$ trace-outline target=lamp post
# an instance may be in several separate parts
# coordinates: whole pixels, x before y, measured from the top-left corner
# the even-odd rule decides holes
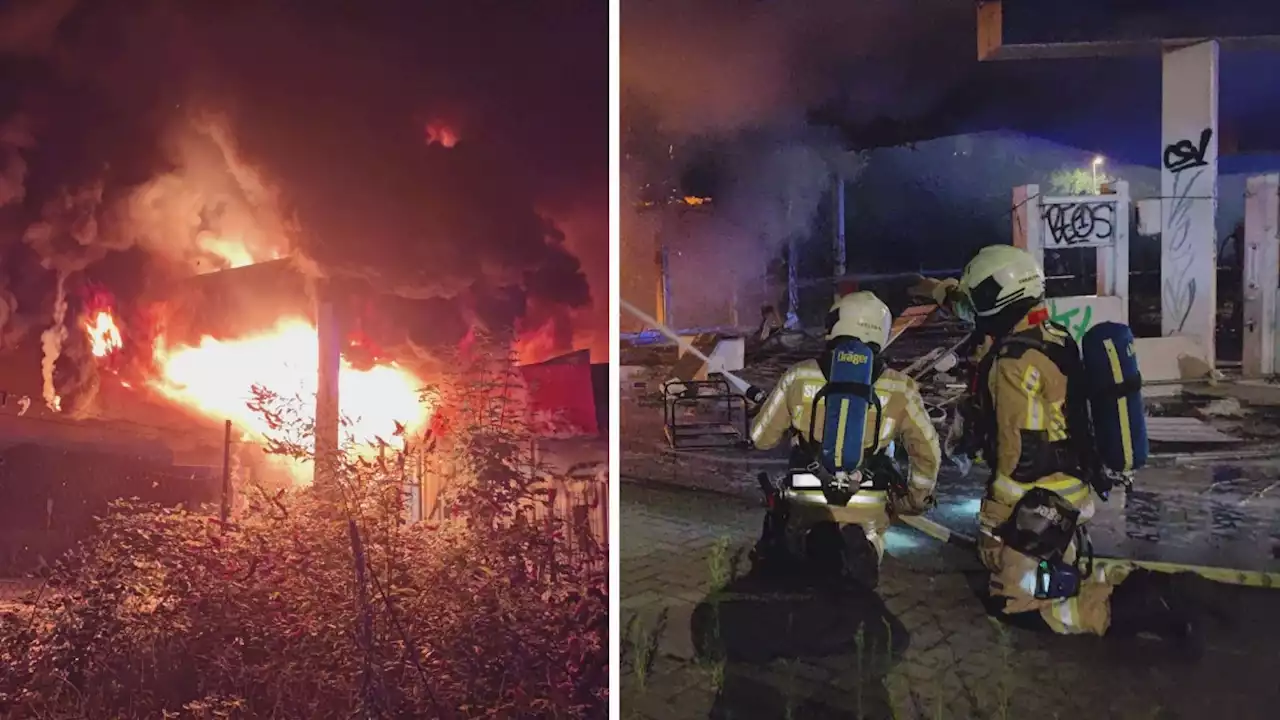
[[[1094,196],[1100,194],[1100,188],[1098,178],[1098,169],[1105,161],[1102,156],[1095,156],[1091,164],[1092,174],[1093,192]]]

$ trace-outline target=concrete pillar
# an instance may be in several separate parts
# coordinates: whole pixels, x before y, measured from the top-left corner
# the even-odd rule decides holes
[[[1207,363],[1213,366],[1216,312],[1216,244],[1215,221],[1218,186],[1218,41],[1212,40],[1163,53],[1162,145],[1161,306],[1162,334],[1195,336],[1205,350]]]
[[[1014,210],[1012,214],[1013,229],[1012,234],[1013,245],[1028,251],[1043,265],[1042,221],[1040,214],[1039,185],[1027,185],[1014,188],[1012,200]]]
[[[1280,174],[1250,177],[1247,182],[1245,214],[1245,232],[1242,263],[1243,273],[1243,341],[1242,374],[1249,379],[1276,374],[1277,294],[1280,290]]]
[[[833,220],[834,231],[833,235],[834,267],[834,276],[841,279],[846,273],[847,248],[846,243],[845,182],[842,174],[837,173],[835,177],[833,211],[834,215]],[[834,293],[836,300],[841,296],[838,283]]]
[[[1129,238],[1132,213],[1132,208],[1128,181],[1116,181],[1108,186],[1104,196],[1115,200],[1114,224],[1111,247],[1097,247],[1097,281],[1096,294],[1100,296],[1115,296],[1123,299],[1124,322],[1128,323],[1129,276],[1130,269],[1129,258]]]
[[[334,462],[340,443],[339,381],[341,361],[341,331],[333,303],[327,292],[322,290],[319,294],[316,311],[319,356],[316,404],[314,483],[318,487],[333,485]]]

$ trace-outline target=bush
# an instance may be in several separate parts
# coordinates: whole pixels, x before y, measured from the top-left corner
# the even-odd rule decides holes
[[[563,533],[555,522],[530,522],[526,507],[543,496],[536,473],[520,463],[525,431],[500,382],[478,383],[473,375],[455,380],[467,402],[457,406],[448,441],[423,438],[438,467],[451,467],[448,519],[409,526],[401,523],[400,484],[395,463],[357,458],[350,445],[335,461],[334,484],[298,489],[241,488],[246,506],[227,527],[206,515],[124,501],[113,504],[92,538],[63,560],[36,606],[0,617],[0,717],[199,717],[206,718],[453,717],[603,717],[607,715],[607,563],[562,562]],[[270,445],[273,453],[306,457],[311,439],[299,402],[257,388],[255,404],[279,432]]]

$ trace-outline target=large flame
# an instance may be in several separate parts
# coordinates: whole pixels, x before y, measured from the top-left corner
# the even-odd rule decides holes
[[[270,248],[254,247],[243,238],[230,236],[217,235],[210,233],[201,233],[196,240],[197,246],[203,251],[216,257],[226,265],[222,267],[213,267],[205,272],[215,272],[225,269],[234,269],[279,259],[283,256],[278,249]]]
[[[281,319],[271,331],[235,340],[218,340],[205,335],[196,346],[169,346],[163,337],[157,340],[153,355],[160,373],[149,381],[150,386],[168,398],[216,420],[229,419],[242,433],[262,437],[270,431],[265,419],[247,407],[255,384],[284,395],[298,394],[309,402],[318,387],[318,336],[315,327],[305,319],[294,317]],[[358,442],[373,443],[378,437],[391,442],[399,422],[412,432],[426,427],[431,410],[418,399],[423,382],[411,372],[395,363],[382,363],[365,370],[354,369],[344,358],[339,383],[340,410],[352,423],[347,429]]]
[[[99,310],[90,317],[84,324],[89,337],[91,350],[94,356],[101,358],[109,355],[122,347],[122,341],[119,330],[111,313],[107,310]]]

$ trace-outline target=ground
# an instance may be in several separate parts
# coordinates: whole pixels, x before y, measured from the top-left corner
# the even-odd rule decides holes
[[[859,657],[773,663],[763,667],[715,664],[696,659],[689,629],[691,611],[758,535],[762,516],[754,479],[757,470],[778,471],[777,458],[734,452],[673,452],[662,447],[660,409],[631,401],[622,405],[621,514],[621,626],[627,628],[621,697],[624,718],[708,718],[718,688],[757,695],[769,688],[795,704],[816,697],[844,711],[831,717],[970,718],[1273,718],[1280,693],[1273,668],[1280,667],[1279,591],[1224,585],[1215,588],[1230,623],[1210,623],[1206,652],[1197,663],[1178,658],[1157,641],[1045,636],[997,625],[985,616],[973,589],[983,581],[976,559],[960,548],[944,546],[905,527],[891,531],[879,594],[910,634],[909,649],[881,682],[857,683]],[[1275,462],[1234,462],[1150,469],[1141,474],[1138,490],[1104,503],[1093,525],[1098,555],[1279,572],[1280,505]],[[940,480],[941,505],[930,517],[952,528],[972,533],[981,469],[964,476],[951,469]],[[761,703],[737,717],[786,717]],[[816,717],[803,706],[792,717]],[[646,669],[647,645],[656,645]]]
[[[985,617],[969,585],[977,563],[958,551],[935,547],[891,550],[883,567],[881,596],[910,632],[910,648],[884,682],[894,714],[898,718],[1093,717],[1140,718],[1271,718],[1280,695],[1273,668],[1280,666],[1280,624],[1272,591],[1224,587],[1236,627],[1213,626],[1206,654],[1196,665],[1169,658],[1155,641],[1118,642],[1101,639],[1047,637],[997,626]],[[748,502],[724,496],[623,483],[621,490],[621,622],[637,640],[652,632],[664,608],[667,614],[652,670],[642,678],[633,655],[623,668],[622,704],[625,718],[707,718],[715,693],[716,669],[695,661],[688,629],[691,610],[708,592],[716,558],[752,543],[759,529],[760,509]],[[837,687],[857,661],[852,657],[813,663],[776,663],[753,673],[755,681],[793,688],[798,696],[820,692],[823,685]],[[853,711],[858,698],[845,698]]]

